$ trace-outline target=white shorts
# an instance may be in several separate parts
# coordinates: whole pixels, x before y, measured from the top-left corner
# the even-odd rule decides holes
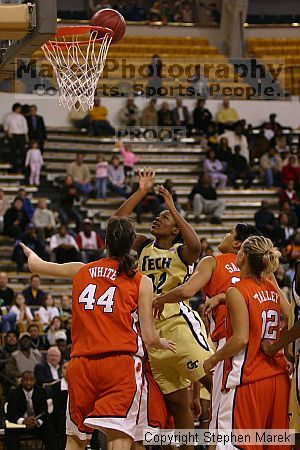
[[[214,368],[212,380],[211,403],[211,419],[209,427],[210,430],[213,430],[217,429],[217,419],[221,400],[222,394],[221,390],[222,388],[223,373],[224,361],[220,361]],[[222,338],[218,343],[216,351],[220,349],[224,346],[226,342],[226,338]]]

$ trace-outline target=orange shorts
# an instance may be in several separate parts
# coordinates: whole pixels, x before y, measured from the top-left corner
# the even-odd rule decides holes
[[[160,429],[167,429],[174,430],[174,424],[173,417],[168,412],[162,392],[153,377],[149,362],[146,362],[146,370],[144,376],[140,408],[138,423],[135,431],[134,438],[135,441],[143,441],[144,433],[146,429],[151,431],[152,437],[156,430],[159,434]]]
[[[139,411],[142,383],[142,363],[139,357],[128,354],[116,354],[103,357],[80,357],[72,358],[67,369],[67,374],[69,397],[67,420],[67,434],[76,436],[80,439],[84,440],[89,438],[88,434],[92,432],[93,428],[109,428],[121,431],[133,438]]]
[[[219,430],[236,430],[251,429],[255,430],[276,429],[289,429],[288,412],[290,385],[290,381],[286,373],[275,376],[247,384],[238,386],[221,395],[221,400],[217,420],[217,426]],[[257,450],[278,450],[279,448],[290,449],[291,445],[263,445],[251,446],[238,443],[236,448],[234,445],[226,446],[226,449]],[[218,444],[216,448],[218,449],[225,448]]]

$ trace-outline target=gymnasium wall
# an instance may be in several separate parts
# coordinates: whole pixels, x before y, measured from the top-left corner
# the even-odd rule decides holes
[[[276,112],[278,115],[277,120],[284,125],[296,128],[300,127],[300,105],[299,101],[271,101],[257,100],[247,101],[238,100],[231,101],[231,105],[236,108],[240,117],[245,119],[254,126],[259,125],[266,120],[271,112]],[[7,93],[0,93],[0,121],[2,122],[4,117],[11,109],[13,103],[18,102],[25,104],[37,104],[39,113],[43,115],[48,126],[61,127],[71,126],[68,120],[68,112],[59,106],[57,97],[53,98],[47,98],[23,94],[15,95]],[[111,98],[102,99],[102,104],[108,108],[109,114],[108,119],[114,124],[118,124],[118,112],[125,102],[125,99]],[[206,105],[209,110],[215,115],[221,105],[221,101],[213,100],[207,100]],[[149,100],[143,98],[139,98],[135,100],[141,111]],[[183,102],[192,111],[195,104],[195,100],[188,99]],[[171,108],[175,105],[175,99],[167,100]],[[160,99],[157,106],[161,103]]]

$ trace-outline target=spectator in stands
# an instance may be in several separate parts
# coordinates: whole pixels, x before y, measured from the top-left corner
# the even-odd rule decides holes
[[[25,166],[30,168],[29,184],[32,185],[39,186],[40,184],[40,177],[41,169],[44,163],[41,151],[39,148],[39,144],[37,140],[31,140],[29,148],[26,155]]]
[[[248,143],[246,138],[243,134],[243,125],[240,121],[235,123],[233,127],[233,131],[228,130],[223,134],[219,137],[219,140],[225,137],[228,139],[228,143],[230,148],[234,149],[236,145],[239,145],[241,149],[241,155],[245,157],[248,164],[250,159],[249,156],[249,152]]]
[[[260,166],[264,174],[266,184],[268,188],[272,188],[274,186],[280,186],[282,179],[282,161],[280,156],[276,149],[272,148],[269,148],[268,152],[260,158]]]
[[[33,224],[29,224],[24,233],[21,235],[21,239],[24,244],[30,248],[42,258],[42,259],[49,260],[49,256],[45,249],[45,245],[41,239],[39,238],[36,230]],[[12,261],[16,262],[17,268],[17,272],[24,272],[24,265],[27,259],[26,258],[23,251],[19,245],[19,241],[16,241],[13,251],[12,256]]]
[[[42,360],[42,356],[38,349],[31,349],[31,337],[28,331],[20,334],[19,341],[19,350],[13,352],[6,366],[5,370],[6,374],[11,381],[15,383],[19,381],[21,376],[23,372],[29,370],[33,372],[37,364],[40,364]]]
[[[108,167],[108,188],[114,193],[116,193],[124,197],[127,197],[127,193],[125,183],[125,174],[123,165],[122,165],[119,157],[117,156],[113,156]]]
[[[222,163],[223,167],[223,171],[226,172],[233,155],[231,147],[230,148],[228,144],[228,140],[226,137],[222,137],[224,138],[221,138],[217,146],[216,147],[216,156]]]
[[[182,99],[177,99],[176,102],[176,106],[172,111],[172,121],[175,126],[181,126],[186,128],[188,137],[191,133],[191,126],[190,115],[187,106],[184,106],[183,103]]]
[[[76,221],[76,231],[80,230],[82,219],[82,217],[78,211],[74,204],[75,200],[79,200],[76,188],[72,176],[67,175],[64,182],[63,186],[61,190],[59,207],[58,211],[60,216],[61,223],[66,225],[69,219]]]
[[[164,1],[162,1],[160,7],[160,13],[161,21],[165,24],[167,24],[169,22],[173,22],[174,20],[174,12],[172,8],[170,6],[168,1],[166,0]]]
[[[149,79],[146,90],[147,96],[151,97],[152,96],[159,96],[161,93],[161,89],[163,82],[163,76],[162,72],[163,64],[161,58],[156,54],[152,56],[152,58],[151,62],[148,67],[148,75]]]
[[[53,259],[58,263],[63,263],[75,261],[80,261],[79,249],[77,244],[73,236],[69,234],[67,226],[62,223],[58,229],[58,232],[51,237],[49,246],[53,256]]]
[[[78,191],[87,196],[91,193],[92,189],[91,178],[90,170],[88,165],[84,163],[84,154],[76,154],[76,160],[69,164],[67,168],[67,175],[71,175],[74,181],[75,186]]]
[[[107,191],[107,187],[108,167],[108,163],[104,155],[100,153],[97,157],[96,161],[97,161],[96,167],[95,182],[96,198],[99,198],[106,199]]]
[[[57,450],[57,440],[55,432],[51,423],[48,417],[48,410],[46,394],[44,389],[36,385],[36,380],[32,370],[27,370],[22,372],[21,385],[9,392],[7,408],[7,418],[10,422],[27,425],[25,429],[5,429],[5,439],[7,448],[11,450],[19,450],[21,440],[24,435],[34,436],[42,441],[45,446],[45,450]]]
[[[272,240],[276,239],[275,238],[276,232],[276,220],[274,215],[272,211],[270,210],[269,203],[267,200],[263,200],[261,206],[257,212],[255,214],[255,225],[258,230],[266,237]]]
[[[67,337],[66,330],[62,329],[64,330],[60,330],[55,333],[55,343],[56,345],[59,349],[63,360],[70,360],[70,345],[68,345],[67,341]]]
[[[263,132],[266,139],[270,142],[271,142],[275,134],[275,133],[272,128],[270,123],[266,122],[268,123],[264,123],[262,127],[263,128]]]
[[[210,149],[207,154],[207,156],[205,160],[204,161],[204,168],[205,172],[209,175],[211,183],[211,185],[214,189],[218,184],[218,187],[222,189],[226,187],[227,180],[227,176],[223,172],[223,167],[221,162],[216,158],[216,154],[214,150]]]
[[[263,126],[266,125],[267,125],[267,129],[271,130],[273,131],[273,135],[280,129],[284,128],[280,123],[276,122],[276,120],[277,114],[273,113],[272,112],[269,116],[269,121],[264,123]]]
[[[18,350],[18,341],[17,332],[12,330],[13,331],[8,332],[5,337],[5,343],[4,348],[5,352],[11,355],[17,350]]]
[[[193,22],[193,12],[190,3],[184,1],[179,3],[179,12],[178,12],[176,20],[180,22],[189,23]],[[176,8],[175,6],[175,10],[176,12]]]
[[[63,330],[63,323],[60,317],[54,317],[51,322],[47,330],[47,335],[50,345],[55,345],[55,336],[57,331]]]
[[[258,135],[252,135],[251,138],[251,154],[250,152],[251,165],[252,165],[256,162],[256,158],[261,158],[262,155],[266,154],[268,150],[270,147],[270,141],[264,136],[264,132],[261,128]]]
[[[197,132],[202,132],[200,133],[206,134],[208,129],[209,124],[212,122],[212,115],[209,110],[205,107],[205,100],[203,99],[199,99],[198,101],[197,99],[197,104],[193,112],[193,118],[194,128],[195,128]]]
[[[223,201],[217,198],[217,193],[214,187],[212,186],[210,176],[206,173],[200,177],[198,182],[193,188],[188,198],[193,207],[193,211],[195,218],[195,222],[198,223],[201,221],[199,216],[203,213],[207,215],[211,216],[210,221],[211,223],[218,224],[222,223],[222,217],[225,210],[225,205]]]
[[[221,125],[220,130],[222,132],[225,128],[229,128],[236,123],[239,119],[239,117],[237,112],[234,108],[230,107],[230,103],[228,99],[224,99],[222,105],[222,106],[219,110],[216,116],[216,121]]]
[[[180,214],[184,216],[186,214],[185,213],[179,202],[177,194],[174,188],[173,180],[169,178],[167,179],[166,179],[163,185],[171,194],[173,199],[174,204],[176,208],[180,213]],[[160,204],[160,211],[163,211],[167,209],[162,196],[159,195],[158,197]]]
[[[94,108],[90,111],[89,115],[90,119],[89,134],[92,136],[115,136],[115,130],[110,124],[107,119],[108,111],[106,107],[101,105],[100,99],[95,98],[94,103]]]
[[[294,228],[292,228],[289,224],[289,219],[286,213],[281,212],[279,215],[278,223],[278,227],[276,227],[276,239],[275,243],[278,247],[282,247],[290,243],[291,238],[294,233]]]
[[[38,144],[38,148],[43,152],[44,148],[44,144],[47,138],[47,134],[45,125],[43,117],[37,114],[37,106],[35,105],[31,105],[29,115],[25,118],[27,119],[29,139],[32,140],[37,140]]]
[[[69,119],[73,126],[77,129],[82,130],[80,131],[85,131],[89,129],[90,122],[90,118],[87,112],[82,110],[80,107],[80,105],[79,101],[75,103],[75,108],[72,109],[69,114]]]
[[[12,108],[12,113],[8,114],[4,122],[4,130],[9,140],[10,146],[10,163],[12,167],[12,172],[22,172],[24,168],[24,164],[26,151],[25,147],[28,142],[28,127],[27,122],[25,118],[21,112],[21,103],[15,103]]]
[[[285,202],[291,203],[289,204],[294,207],[299,205],[299,200],[295,189],[295,185],[294,180],[290,179],[283,189],[282,188],[279,194],[279,203],[282,204]]]
[[[135,165],[140,159],[134,152],[131,145],[127,144],[124,145],[122,142],[118,142],[116,145],[119,149],[121,156],[122,154],[123,160],[124,169],[126,180],[126,184],[131,186],[131,188],[133,187],[134,167]]]
[[[38,235],[42,241],[49,237],[53,234],[56,224],[54,215],[52,211],[48,209],[47,204],[47,199],[42,198],[38,200],[37,207],[33,215],[33,222],[36,228]]]
[[[282,129],[281,128],[277,130],[274,136],[271,140],[269,145],[275,148],[280,152],[286,152],[288,149],[288,144],[286,136],[283,133]]]
[[[14,298],[14,294],[15,296],[13,289],[8,286],[7,287],[8,281],[7,274],[4,272],[0,272],[0,307],[4,306],[9,307],[12,305]]]
[[[201,68],[200,64],[196,64],[198,65],[195,65],[195,73],[192,77],[187,80],[190,84],[190,88],[192,92],[192,95],[196,97],[201,97],[199,98],[204,99],[208,98],[209,94],[209,88],[207,80],[203,74],[201,72]],[[194,125],[196,121],[194,116]]]
[[[28,326],[33,320],[33,316],[31,311],[29,307],[26,302],[24,295],[20,293],[15,294],[15,298],[14,302],[9,311],[9,314],[14,314],[14,318],[13,325],[11,328],[14,329],[16,324],[21,332],[22,331],[26,330]],[[10,331],[10,329],[6,332]]]
[[[131,7],[129,8],[128,13],[127,20],[132,21],[138,22],[142,21],[146,21],[148,17],[149,11],[148,7],[144,4],[144,0],[136,0],[138,1],[132,3]]]
[[[230,159],[228,165],[227,173],[230,180],[234,188],[238,189],[237,179],[241,179],[245,182],[244,189],[249,189],[252,185],[253,181],[255,178],[255,173],[251,171],[245,157],[240,154],[240,146],[235,146],[234,153]]]
[[[6,212],[9,208],[9,203],[5,196],[4,192],[2,188],[0,188],[0,234],[3,230],[4,224],[4,216]]]
[[[61,354],[59,349],[55,346],[48,348],[45,360],[40,364],[35,367],[35,373],[37,384],[42,386],[45,383],[49,383],[59,379],[61,376]]]
[[[98,260],[103,255],[103,251],[105,246],[105,243],[97,232],[93,230],[93,223],[91,219],[87,218],[83,222],[83,229],[78,233],[76,237],[76,241],[81,253],[82,261],[86,263],[92,262]]]
[[[33,274],[30,278],[30,285],[26,288],[22,292],[25,298],[27,306],[28,305],[37,306],[41,306],[44,300],[45,295],[44,291],[40,289],[41,283],[41,279],[39,275],[37,274]]]
[[[121,109],[119,112],[119,120],[121,125],[124,126],[129,127],[137,125],[139,117],[139,109],[136,104],[135,104],[133,99],[127,99],[125,105]]]
[[[47,325],[49,325],[53,318],[59,316],[59,312],[58,308],[54,305],[54,300],[51,294],[47,293],[49,294],[46,294],[43,300],[42,306],[38,309],[38,314],[39,320],[43,325],[44,329]]]
[[[24,187],[22,187],[18,189],[17,196],[19,198],[22,200],[23,207],[26,212],[27,213],[30,220],[31,221],[33,217],[34,211],[34,207],[31,201],[31,199],[26,190]]]
[[[7,307],[1,307],[1,311],[0,312],[1,318],[0,329],[2,333],[8,333],[12,330],[16,329],[17,320],[17,316],[16,312],[13,307],[14,307],[14,303],[11,308],[10,307],[9,311]]]
[[[288,260],[292,263],[300,259],[300,230],[298,227],[295,232],[291,238],[291,242],[290,243],[287,247],[287,254]]]
[[[298,225],[298,219],[297,215],[293,209],[292,208],[290,203],[286,201],[281,205],[281,212],[286,213],[289,219],[289,226],[290,226],[295,229]],[[300,215],[299,218],[300,220]]]
[[[67,295],[63,295],[60,301],[59,313],[59,317],[64,321],[65,321],[72,316],[72,305],[70,297]]]
[[[290,299],[290,291],[291,285],[289,277],[286,274],[285,268],[283,264],[279,264],[279,266],[277,270],[276,270],[274,274],[279,287],[284,293],[288,299],[289,297]]]
[[[172,114],[169,108],[169,106],[168,102],[164,102],[166,101],[162,102],[161,107],[158,111],[158,126],[163,127],[169,127],[173,125],[172,116]]]
[[[201,252],[199,258],[200,259],[204,258],[204,257],[213,255],[213,250],[208,241],[206,238],[202,238],[200,239],[201,247]]]
[[[286,184],[291,180],[293,180],[296,187],[299,182],[300,178],[300,167],[296,156],[293,155],[288,158],[288,164],[283,166],[282,173],[283,180],[282,180],[284,184]]]
[[[50,344],[46,335],[42,334],[40,334],[39,325],[35,323],[33,323],[28,326],[27,330],[31,337],[31,346],[33,349],[37,349],[41,351],[49,350]]]
[[[146,127],[153,127],[157,126],[158,122],[156,107],[157,100],[155,99],[151,99],[148,105],[143,109],[141,117],[141,126]]]
[[[13,203],[11,207],[7,210],[4,216],[4,225],[3,234],[17,239],[24,231],[30,220],[27,213],[24,208],[21,198],[16,198]]]

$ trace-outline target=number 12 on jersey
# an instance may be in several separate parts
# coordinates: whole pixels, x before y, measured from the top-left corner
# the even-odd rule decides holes
[[[107,289],[96,301],[95,294],[97,285],[93,284],[88,284],[82,292],[79,297],[78,302],[80,303],[84,303],[84,310],[94,310],[95,304],[103,307],[103,313],[111,313],[113,312],[115,292],[117,288],[116,286],[112,286]]]

